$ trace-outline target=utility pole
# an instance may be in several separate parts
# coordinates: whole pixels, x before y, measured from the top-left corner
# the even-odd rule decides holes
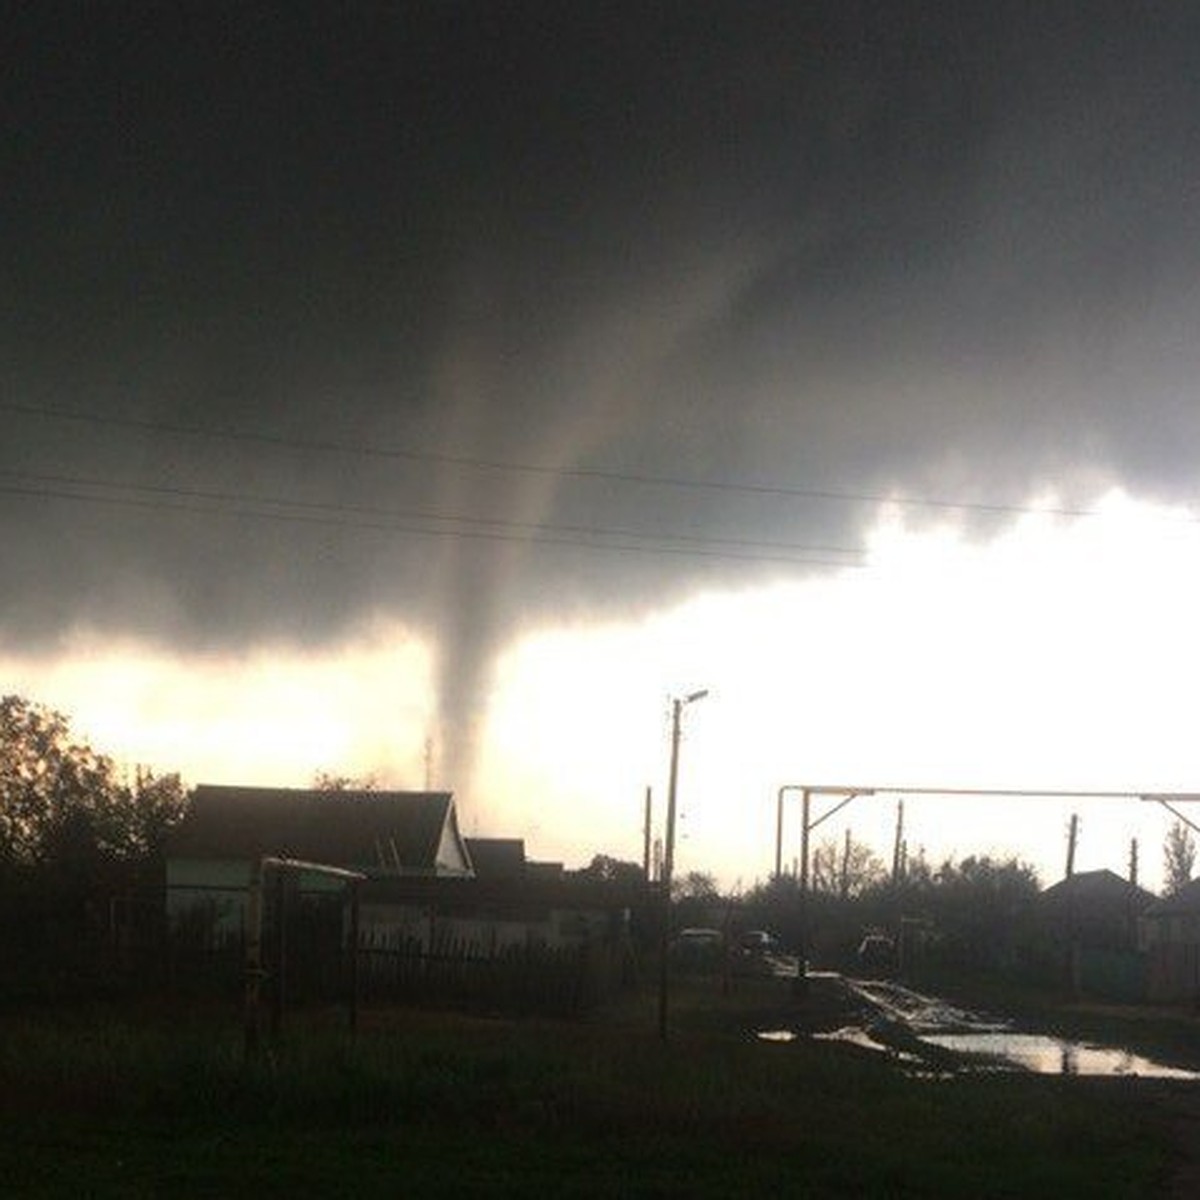
[[[903,867],[904,802],[902,798],[897,801],[897,815],[894,840],[892,874],[892,883],[894,888],[899,885]]]
[[[1138,883],[1138,839],[1135,837],[1131,839],[1130,847],[1129,868],[1129,880],[1133,888],[1137,889]]]
[[[659,1029],[660,1040],[666,1041],[667,1036],[669,971],[668,964],[671,887],[673,875],[678,764],[682,708],[707,696],[707,690],[703,689],[672,701],[672,725],[663,870],[660,882],[662,899],[660,950]]]
[[[651,830],[652,808],[652,788],[648,785],[645,789],[644,808],[643,837],[643,870],[644,878],[649,881],[651,877]]]
[[[664,879],[668,891],[673,875],[675,838],[677,781],[679,745],[681,732],[681,720],[682,700],[675,698],[672,703],[672,720],[665,838]]]
[[[799,890],[806,905],[809,883],[810,838],[811,826],[811,791],[805,787],[802,792],[802,830],[800,862]]]
[[[1068,830],[1068,844],[1065,877],[1069,879],[1073,876],[1078,835],[1079,821],[1077,814],[1071,814]]]
[[[849,884],[849,865],[852,845],[851,832],[848,827],[845,831],[839,883],[839,894],[842,900],[847,899]]]
[[[432,767],[433,759],[433,741],[431,737],[427,736],[424,741],[423,751],[424,767],[424,783],[425,791],[428,792],[432,790],[433,771]]]
[[[1073,995],[1078,993],[1080,982],[1080,963],[1076,924],[1076,904],[1074,890],[1069,890],[1067,909],[1067,983]],[[1070,819],[1068,829],[1068,842],[1066,868],[1066,880],[1073,877],[1079,825],[1078,814],[1072,813]]]

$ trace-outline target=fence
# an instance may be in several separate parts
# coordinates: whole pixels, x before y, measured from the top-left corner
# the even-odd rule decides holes
[[[1147,999],[1153,1002],[1164,1003],[1191,1002],[1200,1004],[1200,945],[1193,943],[1161,943],[1151,947],[1147,955]]]
[[[428,947],[415,938],[385,937],[368,938],[360,945],[359,974],[360,996],[367,1001],[391,1001],[425,1006],[495,1012],[563,1016],[579,1015],[615,992],[624,978],[622,958],[615,947],[603,945],[556,947],[535,944],[506,946],[495,950],[478,941],[453,936],[437,939]]]

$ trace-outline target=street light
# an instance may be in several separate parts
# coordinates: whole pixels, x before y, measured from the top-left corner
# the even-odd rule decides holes
[[[664,859],[661,880],[663,903],[661,918],[660,951],[659,1032],[661,1040],[667,1039],[669,925],[670,919],[670,895],[673,872],[675,835],[678,764],[682,709],[708,696],[708,689],[702,689],[672,700],[672,730]]]
[[[801,982],[804,975],[804,964],[808,954],[809,932],[809,869],[811,832],[857,797],[874,794],[874,789],[866,788],[819,785],[785,784],[778,788],[777,799],[775,862],[775,879],[782,880],[783,804],[787,791],[800,791],[802,798],[802,821],[799,890],[801,923],[800,936]],[[831,808],[815,819],[811,815],[812,797],[819,796],[841,797]]]
[[[834,815],[857,797],[874,795],[877,789],[857,787],[820,785],[784,784],[777,791],[775,858],[775,875],[777,879],[782,877],[783,815],[784,795],[790,791],[800,791],[802,795],[802,825],[800,875],[802,893],[807,890],[809,859],[809,844],[811,831]],[[815,820],[811,818],[811,799],[818,795],[836,797],[841,797],[838,803]]]

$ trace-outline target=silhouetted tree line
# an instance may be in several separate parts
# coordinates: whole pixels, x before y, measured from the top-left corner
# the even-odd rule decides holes
[[[935,867],[921,851],[906,860],[899,880],[886,871],[880,859],[862,843],[849,842],[824,844],[814,849],[806,899],[798,877],[787,874],[756,885],[739,901],[737,919],[742,928],[768,928],[786,945],[804,949],[812,966],[853,969],[857,949],[867,932],[882,932],[904,944],[912,957],[928,964],[987,970],[1014,965],[1040,885],[1034,868],[1019,859],[972,855],[957,861],[949,857]]]
[[[185,809],[186,795],[178,774],[158,775],[140,768],[130,777],[111,759],[74,736],[64,715],[16,695],[0,697],[0,942],[8,958],[10,979],[23,968],[49,968],[66,975],[81,967],[80,958],[114,937],[121,922],[129,923],[139,889],[161,883],[163,838]]]
[[[1163,845],[1164,867],[1164,891],[1167,896],[1175,896],[1192,880],[1196,856],[1196,845],[1190,828],[1181,820],[1177,819],[1169,828]]]

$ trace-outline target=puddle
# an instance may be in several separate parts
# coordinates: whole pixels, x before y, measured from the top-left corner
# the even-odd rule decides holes
[[[891,980],[842,979],[843,987],[867,1006],[861,1021],[829,1032],[811,1034],[813,1040],[842,1043],[884,1054],[898,1063],[935,1068],[940,1079],[961,1071],[1020,1071],[1049,1075],[1200,1080],[1200,1071],[1172,1066],[1120,1048],[1064,1039],[1053,1035],[1015,1031],[1009,1022],[960,1008],[937,997],[923,995]],[[790,1030],[770,1030],[756,1035],[765,1042],[792,1042],[798,1036]]]
[[[1170,1066],[1122,1049],[1075,1042],[1041,1034],[991,1031],[972,1032],[923,1033],[920,1040],[937,1047],[997,1065],[1048,1075],[1114,1076],[1134,1076],[1146,1078],[1199,1079],[1200,1072]]]
[[[842,1043],[884,1054],[897,1061],[907,1063],[920,1063],[921,1059],[915,1055],[888,1045],[877,1040],[865,1029],[854,1026],[848,1026],[832,1031],[812,1034],[812,1040]]]

